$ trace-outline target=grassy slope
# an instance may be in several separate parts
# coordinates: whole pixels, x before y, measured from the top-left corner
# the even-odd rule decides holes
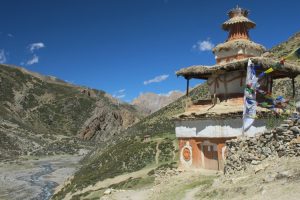
[[[66,193],[80,189],[89,184],[94,184],[98,181],[124,173],[129,172],[132,170],[138,170],[155,162],[155,158],[150,156],[145,160],[140,156],[136,156],[137,152],[141,153],[149,151],[148,146],[143,147],[143,143],[141,141],[144,135],[151,135],[153,141],[149,144],[155,143],[158,144],[156,139],[159,139],[163,141],[169,141],[162,144],[160,148],[166,147],[165,155],[168,155],[164,162],[158,162],[160,164],[168,162],[173,162],[172,153],[176,152],[176,145],[170,148],[170,145],[175,135],[174,131],[175,127],[171,117],[183,111],[185,105],[186,97],[182,97],[174,102],[145,118],[128,129],[121,134],[122,138],[118,138],[111,146],[105,149],[97,149],[86,157],[84,166],[76,173],[74,178],[70,184],[64,188],[64,190],[57,194],[54,199],[61,199]],[[275,47],[271,49],[275,56],[281,57],[280,56],[285,55],[293,50],[299,38],[297,34],[288,41],[283,43],[280,48]],[[202,84],[191,91],[190,95],[193,100],[208,97],[208,89],[206,84]],[[278,90],[282,90],[286,85],[279,81],[274,87]],[[136,163],[143,163],[129,170],[120,165],[121,162],[125,166],[130,165],[132,166]],[[126,144],[135,147],[133,148],[119,148]],[[153,144],[151,152],[156,151]],[[114,159],[107,160],[107,155]],[[285,93],[289,91],[285,90],[279,94]],[[297,88],[299,88],[299,81],[297,84]],[[117,151],[112,151],[115,149],[120,149]],[[113,158],[118,158],[118,161],[117,161]]]

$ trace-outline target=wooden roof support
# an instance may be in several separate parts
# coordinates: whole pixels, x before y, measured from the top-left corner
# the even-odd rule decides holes
[[[186,89],[186,96],[189,96],[189,80],[191,79],[187,78],[186,77],[187,82]]]

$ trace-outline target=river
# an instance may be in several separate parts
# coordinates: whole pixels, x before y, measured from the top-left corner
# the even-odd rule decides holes
[[[72,175],[79,166],[79,160],[83,157],[76,155],[66,155],[60,156],[45,157],[38,160],[32,159],[20,161],[20,160],[8,163],[0,163],[0,199],[15,200],[49,200],[53,194],[54,190],[58,185],[63,183],[68,177]]]

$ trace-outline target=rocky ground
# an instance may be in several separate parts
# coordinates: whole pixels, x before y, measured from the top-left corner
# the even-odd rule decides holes
[[[111,181],[103,181],[100,187],[85,191],[86,192],[71,199],[91,199],[112,200],[157,200],[172,199],[176,200],[210,199],[251,199],[255,200],[276,199],[290,199],[295,200],[300,198],[300,157],[270,157],[254,167],[251,167],[244,171],[240,171],[230,175],[224,175],[220,172],[207,170],[183,171],[176,169],[165,169],[155,171],[153,182],[149,181],[147,183],[143,182],[139,185],[132,182],[138,178],[135,175],[132,179],[111,185]],[[142,179],[146,178],[146,174],[140,173]],[[114,178],[115,182],[119,178]]]
[[[55,187],[64,182],[66,178],[72,175],[75,171],[79,165],[79,160],[83,157],[76,155],[62,155],[58,156],[55,156],[39,158],[35,157],[24,157],[16,161],[4,162],[0,162],[0,199],[9,200],[15,200],[35,199],[39,200],[41,199],[46,200],[50,199],[54,191]]]
[[[206,197],[211,197],[211,199],[281,199],[300,199],[300,185],[299,187],[300,179],[300,157],[282,157],[280,158],[276,157],[269,158],[265,160],[260,164],[255,166],[249,167],[246,171],[242,171],[234,174],[233,175],[223,176],[215,180],[213,185],[202,193],[198,192],[198,197],[210,199]]]

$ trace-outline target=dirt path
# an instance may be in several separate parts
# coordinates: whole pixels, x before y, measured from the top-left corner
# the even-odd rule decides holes
[[[114,190],[111,194],[102,196],[99,200],[160,200],[181,199],[192,200],[199,189],[197,188],[195,189],[193,184],[190,183],[202,183],[198,180],[207,180],[207,176],[211,179],[215,178],[216,172],[207,170],[197,170],[195,171],[188,171],[175,175],[164,175],[160,177],[157,177],[156,184],[151,187],[133,190]]]
[[[194,188],[192,189],[191,189],[187,191],[186,192],[184,197],[183,200],[195,200],[195,197],[197,193],[199,190],[199,188]]]
[[[158,141],[156,145],[156,149],[155,162],[157,165],[159,162],[159,156],[160,152],[161,152],[159,148],[159,143],[160,145],[161,141],[162,140]]]
[[[141,189],[139,190],[126,190],[114,192],[110,195],[104,196],[99,199],[101,200],[147,200],[151,199],[152,190],[150,189]]]

